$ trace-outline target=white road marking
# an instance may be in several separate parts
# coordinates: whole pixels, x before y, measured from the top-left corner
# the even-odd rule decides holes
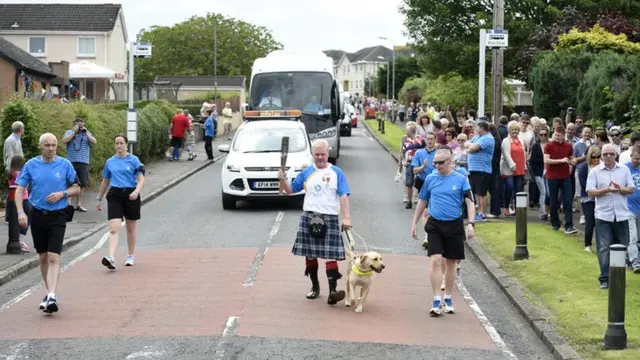
[[[131,354],[126,357],[126,359],[144,358],[151,359],[151,358],[166,355],[166,351],[159,351],[155,350],[149,346],[145,346],[143,351],[139,351]]]
[[[281,211],[277,214],[275,222],[270,231],[268,237],[264,251],[260,254],[257,254],[253,262],[252,268],[249,273],[243,285],[245,287],[251,287],[253,284],[258,272],[260,267],[262,264],[274,237],[277,235],[279,228],[284,216],[284,211]]]
[[[495,328],[484,314],[470,294],[461,280],[456,280],[456,284],[459,291],[462,296],[482,325],[496,346],[505,356],[508,360],[519,360],[508,348]]]
[[[230,316],[227,321],[225,327],[217,345],[215,354],[213,359],[223,359],[226,351],[225,347],[228,342],[228,337],[234,335],[235,329],[237,327],[237,323],[239,318],[238,316]]]
[[[22,342],[17,344],[16,344],[9,347],[8,351],[9,352],[4,354],[0,354],[0,358],[1,357],[6,360],[16,360],[20,358],[27,358],[29,357],[20,355],[21,351],[27,348],[28,344],[26,342]]]
[[[108,239],[109,235],[109,232],[106,232],[99,240],[94,247],[88,250],[84,253],[76,258],[72,260],[67,264],[61,268],[61,273],[64,272],[77,263],[87,257],[101,248]],[[4,312],[12,306],[16,304],[43,286],[45,284],[42,282],[38,282],[37,284],[26,290],[22,293],[2,306],[0,308],[0,312]],[[125,221],[123,221],[121,226],[125,226]]]

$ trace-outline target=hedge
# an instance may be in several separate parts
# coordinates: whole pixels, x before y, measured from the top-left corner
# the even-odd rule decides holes
[[[11,124],[16,121],[22,121],[25,126],[25,133],[21,140],[25,157],[29,159],[40,154],[38,143],[41,133],[52,132],[58,139],[57,155],[66,156],[66,145],[62,143],[62,138],[65,131],[72,128],[73,120],[78,116],[82,117],[85,121],[86,126],[97,140],[97,145],[92,147],[91,152],[90,172],[91,186],[96,186],[106,160],[114,154],[114,139],[117,134],[126,134],[126,110],[118,110],[112,105],[91,105],[80,102],[73,102],[66,104],[60,104],[53,102],[20,99],[7,103],[0,112],[0,131],[3,140],[11,134]],[[178,109],[166,101],[152,101],[138,108],[138,142],[134,147],[134,153],[144,162],[151,162],[159,158],[163,158],[169,145],[167,133],[171,119]],[[0,181],[6,184],[6,177],[4,172],[0,172]]]
[[[625,34],[616,35],[609,32],[599,25],[596,25],[587,32],[581,32],[576,29],[571,30],[570,33],[559,35],[557,44],[553,45],[557,51],[570,50],[587,51],[596,53],[603,51],[611,51],[622,54],[633,54],[640,55],[640,43],[630,42]]]

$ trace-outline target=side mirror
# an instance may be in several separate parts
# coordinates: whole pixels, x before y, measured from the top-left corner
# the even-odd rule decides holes
[[[219,145],[218,147],[218,151],[222,153],[229,153],[229,145],[225,144],[223,145]]]

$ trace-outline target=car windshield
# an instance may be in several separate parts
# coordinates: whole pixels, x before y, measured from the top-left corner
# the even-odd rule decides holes
[[[282,128],[258,128],[250,129],[244,128],[239,131],[233,143],[233,150],[237,152],[248,153],[256,153],[281,152],[281,139],[285,136],[289,136],[289,152],[301,152],[308,148],[307,142],[308,138],[304,131],[300,129]]]

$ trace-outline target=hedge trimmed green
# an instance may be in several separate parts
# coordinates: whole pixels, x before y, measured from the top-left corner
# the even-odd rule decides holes
[[[73,121],[78,115],[85,120],[86,126],[97,140],[97,145],[92,147],[91,153],[90,176],[92,180],[98,179],[107,159],[115,154],[114,139],[117,134],[126,134],[126,104],[124,109],[118,109],[111,105],[90,105],[80,102],[74,102],[66,104],[60,104],[53,102],[28,100],[22,99],[7,103],[0,112],[0,129],[3,140],[10,135],[12,122],[21,121],[25,124],[25,133],[21,140],[25,157],[29,159],[40,154],[38,143],[41,133],[52,132],[58,139],[58,146],[57,155],[66,156],[66,146],[62,142],[62,138],[65,131],[72,128]],[[171,119],[178,109],[168,102],[156,100],[148,102],[138,107],[138,141],[133,151],[142,161],[147,163],[164,157],[169,144],[167,133]],[[0,181],[5,184],[7,180],[5,174],[1,172]],[[92,182],[92,186],[99,185]]]

